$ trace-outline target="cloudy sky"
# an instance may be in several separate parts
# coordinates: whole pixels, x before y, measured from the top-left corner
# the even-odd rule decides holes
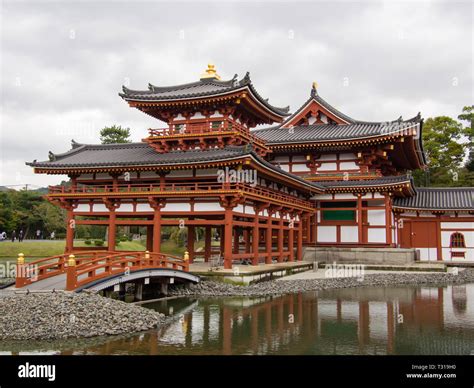
[[[133,140],[138,141],[146,136],[148,127],[160,128],[163,124],[130,107],[117,95],[123,84],[135,89],[145,89],[148,83],[166,85],[196,81],[209,62],[213,62],[223,79],[249,71],[256,89],[276,106],[290,105],[293,112],[308,98],[312,81],[317,81],[319,94],[341,111],[357,119],[379,121],[415,116],[421,110],[423,117],[442,115],[457,117],[463,106],[473,103],[473,6],[471,2],[436,1],[432,2],[365,1],[335,2],[215,2],[59,1],[21,2],[3,1],[1,12],[1,59],[0,185],[32,184],[42,186],[59,182],[64,177],[36,175],[23,163],[34,159],[45,160],[50,150],[58,154],[69,149],[71,139],[84,143],[98,143],[101,127],[115,124],[131,128]]]

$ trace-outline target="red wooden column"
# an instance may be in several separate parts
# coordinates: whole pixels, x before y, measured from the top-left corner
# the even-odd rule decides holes
[[[194,257],[194,250],[195,234],[195,230],[193,225],[188,225],[188,235],[187,248],[189,255],[189,263],[193,263]]]
[[[259,263],[259,219],[258,210],[256,210],[256,214],[254,220],[253,232],[252,237],[252,253],[253,251],[252,265],[258,265]]]
[[[211,254],[211,245],[212,231],[212,227],[210,226],[206,226],[205,229],[205,262],[208,262],[210,258]]]
[[[224,269],[232,269],[232,247],[233,225],[233,215],[232,211],[233,207],[228,206],[225,207],[224,228]]]
[[[67,215],[66,236],[66,242],[65,253],[68,253],[73,251],[74,239],[75,223],[74,218],[74,214],[72,209],[67,209]]]
[[[267,225],[266,234],[266,252],[267,254],[265,259],[265,263],[267,264],[271,264],[272,262],[272,219],[271,215],[272,213],[270,209],[270,208],[266,211],[268,211]]]
[[[299,216],[298,226],[297,243],[297,255],[296,259],[299,261],[302,261],[303,257],[303,217],[301,213]]]
[[[362,206],[362,201],[361,194],[357,194],[357,216],[358,236],[358,240],[359,244],[363,244],[363,225]]]
[[[283,258],[284,234],[284,219],[283,216],[285,215],[280,212],[280,217],[278,229],[278,262],[283,262]]]
[[[161,250],[161,211],[160,207],[156,207],[154,211],[153,226],[153,240],[152,251],[156,253],[160,252]]]
[[[392,212],[391,205],[390,194],[386,194],[384,198],[385,200],[385,212],[386,232],[386,243],[390,245],[392,245]]]
[[[290,222],[288,233],[288,241],[289,257],[289,261],[292,262],[294,261],[294,220],[293,223]]]
[[[109,207],[109,221],[108,228],[109,226],[108,235],[108,250],[111,251],[115,251],[116,239],[115,237],[116,233],[116,217],[115,208],[111,207]]]

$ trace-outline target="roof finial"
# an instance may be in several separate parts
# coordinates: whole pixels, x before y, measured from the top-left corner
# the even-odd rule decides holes
[[[317,82],[314,81],[312,84],[311,96],[314,97],[317,95],[317,89],[318,85]]]
[[[201,79],[209,79],[214,78],[220,80],[220,76],[217,73],[215,67],[215,65],[211,63],[209,63],[207,68],[205,72],[201,75]]]

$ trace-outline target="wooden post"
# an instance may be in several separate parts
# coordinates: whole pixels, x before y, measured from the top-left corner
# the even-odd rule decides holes
[[[289,261],[292,262],[294,261],[294,224],[291,224],[288,231],[288,241],[289,257]]]
[[[362,212],[363,214],[362,207],[362,201],[361,194],[357,194],[357,216],[358,236],[358,243],[361,244],[363,243],[363,217]]]
[[[267,225],[266,234],[266,252],[267,254],[265,259],[265,263],[267,264],[271,264],[272,262],[272,221],[271,212],[269,208],[268,211]]]
[[[302,240],[303,242],[302,236],[303,238],[303,220],[302,215],[299,215],[298,229],[297,240],[297,259],[298,261],[302,261],[303,259]]]
[[[211,254],[211,248],[212,240],[211,242],[212,234],[212,227],[210,226],[206,226],[205,229],[205,262],[209,262],[209,261]]]
[[[109,217],[108,244],[108,250],[111,251],[115,251],[116,239],[115,237],[116,233],[116,216],[115,209],[111,208],[110,210],[109,208]]]
[[[283,258],[284,236],[284,222],[283,215],[280,211],[280,217],[278,229],[278,262],[283,262]]]
[[[75,256],[71,254],[70,256],[69,254],[68,265],[66,275],[66,290],[69,291],[73,291],[77,286],[76,267],[76,263]]]
[[[258,265],[259,263],[259,216],[257,211],[254,220],[254,222],[252,238],[252,253],[253,251],[252,265]]]
[[[232,207],[225,207],[224,232],[224,269],[232,269],[232,263],[233,265],[232,256],[232,246],[233,224],[233,218]]]
[[[67,215],[66,236],[66,242],[65,253],[69,253],[73,251],[74,239],[74,233],[75,229],[74,218],[73,210],[71,209],[72,210],[67,210]]]
[[[153,242],[152,251],[158,254],[161,250],[161,211],[159,207],[158,207],[154,209],[153,228]]]
[[[392,246],[392,221],[391,212],[392,214],[390,197],[387,193],[385,196],[385,212],[386,232],[386,243]]]

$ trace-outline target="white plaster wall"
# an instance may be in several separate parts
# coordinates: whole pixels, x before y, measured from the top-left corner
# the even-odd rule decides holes
[[[138,203],[136,209],[137,212],[152,212],[155,210],[147,203]]]
[[[127,203],[129,204],[121,204],[121,205],[118,210],[118,211],[123,212],[133,212],[133,204]]]
[[[106,204],[94,204],[93,207],[93,212],[107,212],[109,211],[105,205]]]
[[[332,200],[333,198],[334,197],[330,194],[325,194],[321,195],[316,195],[315,198],[317,200]]]
[[[244,206],[244,211],[246,214],[250,214],[255,215],[255,211],[253,207],[254,206]]]
[[[165,207],[161,209],[165,212],[178,211],[191,211],[191,207],[190,203],[167,203]]]
[[[349,193],[342,193],[338,194],[335,194],[334,200],[335,199],[349,199],[353,201],[355,201],[358,199],[353,194]]]
[[[296,164],[292,165],[292,171],[295,172],[305,172],[310,171],[310,168],[306,167],[308,166],[304,164]]]
[[[441,225],[441,229],[474,229],[474,222],[442,222]]]
[[[292,161],[295,162],[304,162],[306,161],[306,157],[303,155],[296,155],[292,156]]]
[[[353,153],[342,153],[339,155],[339,159],[341,160],[356,159],[356,155]]]
[[[437,259],[437,249],[435,248],[418,248],[416,249],[420,251],[420,258],[421,260],[432,261],[436,261]]]
[[[194,204],[194,211],[221,211],[222,209],[219,203],[215,203],[205,202],[199,203],[199,202]]]
[[[368,222],[372,225],[385,225],[386,223],[385,214],[385,210],[369,210],[367,211],[368,217]]]
[[[385,198],[384,196],[379,193],[374,193],[373,199],[374,197],[374,199],[379,198]]]
[[[280,164],[279,166],[283,171],[288,172],[289,172],[289,165],[285,164]]]
[[[336,242],[337,240],[337,235],[336,226],[319,226],[317,232],[318,242]]]
[[[340,165],[340,169],[343,170],[358,170],[359,168],[359,167],[355,162],[351,161],[352,162],[341,162]]]
[[[79,204],[75,210],[73,211],[76,212],[88,212],[90,211],[90,207],[89,204]]]
[[[337,155],[335,154],[324,154],[317,160],[321,161],[330,160],[335,160],[337,159]]]
[[[385,229],[381,228],[369,228],[368,231],[368,242],[371,243],[386,243],[386,233]]]
[[[242,205],[237,205],[233,210],[233,212],[238,213],[244,213],[244,206]]]
[[[288,164],[289,160],[289,157],[287,156],[277,156],[274,158],[274,162],[287,162]]]
[[[321,163],[321,166],[317,168],[317,171],[332,171],[337,170],[337,164],[335,163],[330,163],[324,162],[326,163]]]
[[[353,243],[357,243],[358,241],[358,227],[356,226],[341,226],[341,242]]]

